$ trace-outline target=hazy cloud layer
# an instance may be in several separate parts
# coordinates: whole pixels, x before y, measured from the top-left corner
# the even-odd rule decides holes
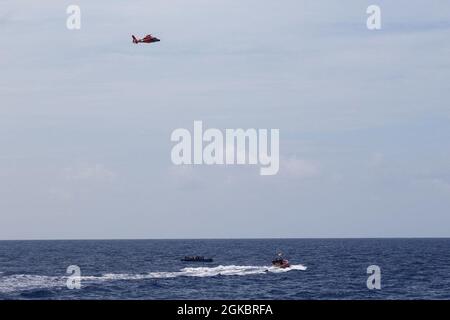
[[[66,30],[66,8],[72,1],[40,1],[9,0],[0,2],[0,212],[0,239],[38,238],[311,237],[449,236],[450,118],[450,30],[448,1],[377,1],[382,9],[382,31],[366,30],[366,9],[370,1],[240,1],[108,1],[78,1],[82,11],[81,31]],[[280,174],[262,178],[258,166],[208,166],[174,167],[170,160],[170,133],[180,126],[192,130],[193,120],[202,120],[206,128],[280,128]],[[134,46],[130,35],[152,33],[163,40],[155,45]]]

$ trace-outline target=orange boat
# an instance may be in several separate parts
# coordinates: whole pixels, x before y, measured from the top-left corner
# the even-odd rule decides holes
[[[281,258],[277,258],[272,261],[272,265],[276,267],[282,268],[286,268],[290,267],[290,264],[288,260],[286,259]]]

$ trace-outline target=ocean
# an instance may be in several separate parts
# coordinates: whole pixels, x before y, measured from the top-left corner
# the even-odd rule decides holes
[[[237,240],[88,240],[34,241],[0,241],[0,299],[296,299],[450,299],[450,239],[251,239]],[[380,289],[369,289],[366,283],[369,276],[366,269],[373,264],[380,268]],[[66,272],[70,265],[78,266],[81,272],[79,289],[69,289],[66,284],[69,276]],[[283,269],[271,267],[271,261],[279,250],[291,261],[291,268]],[[215,259],[210,263],[179,261],[186,255],[201,255]]]

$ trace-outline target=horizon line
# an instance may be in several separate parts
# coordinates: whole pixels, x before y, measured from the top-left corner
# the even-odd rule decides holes
[[[243,238],[237,237],[225,238],[49,238],[37,239],[33,238],[27,239],[0,239],[0,241],[141,241],[150,240],[154,241],[175,240],[378,240],[401,239],[450,239],[450,236],[411,236],[391,237],[385,236],[387,237],[284,237],[280,238],[272,237],[260,237],[250,238],[252,237]]]

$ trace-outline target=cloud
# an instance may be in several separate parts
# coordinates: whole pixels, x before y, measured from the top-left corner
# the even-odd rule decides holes
[[[0,25],[5,25],[9,20],[9,16],[6,14],[2,14],[4,15],[0,15]]]
[[[53,187],[52,187],[47,190],[47,195],[51,200],[68,201],[73,200],[74,196],[73,193],[70,192],[62,189],[63,188],[57,187],[59,188]]]
[[[382,165],[384,161],[384,154],[380,152],[376,152],[372,154],[369,160],[369,166],[372,167],[378,167]]]
[[[63,173],[65,179],[71,181],[94,181],[111,182],[117,178],[117,174],[104,166],[105,165],[99,164],[95,164],[91,165],[87,165],[64,168]]]
[[[450,182],[443,178],[435,177],[436,178],[429,179],[428,182],[432,187],[442,192],[450,194]]]
[[[190,165],[173,165],[168,168],[168,174],[170,179],[169,181],[178,188],[185,189],[195,189],[200,188],[204,185],[204,181],[201,176],[199,170],[195,171],[194,166]]]
[[[280,161],[280,173],[291,177],[300,178],[304,178],[313,177],[319,175],[320,171],[317,164],[311,161],[303,159],[299,159],[295,157],[289,158],[282,158]]]

